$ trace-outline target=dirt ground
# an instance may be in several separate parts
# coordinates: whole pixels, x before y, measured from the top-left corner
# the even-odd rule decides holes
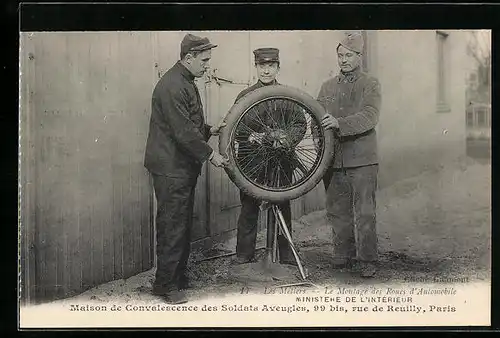
[[[354,271],[334,270],[330,265],[332,254],[331,237],[332,233],[325,221],[325,210],[307,214],[293,223],[293,236],[309,275],[309,281],[318,284],[339,284],[378,283],[403,281],[408,278],[431,278],[435,276],[442,278],[467,278],[471,281],[486,280],[490,279],[490,214],[491,166],[489,161],[477,161],[469,158],[458,163],[399,182],[378,192],[377,199],[380,260],[381,266],[375,278],[368,281],[360,279]],[[235,238],[208,251],[192,253],[189,272],[193,288],[187,292],[191,300],[237,293],[244,285],[260,287],[285,284],[300,281],[300,276],[296,268],[290,267],[272,270],[262,270],[262,258],[265,253],[263,249],[258,251],[261,262],[248,265],[234,266],[231,262],[234,255],[211,260],[199,261],[209,256],[235,252]],[[115,300],[139,302],[158,301],[151,293],[151,284],[155,272],[151,270],[124,280],[119,280],[99,286],[71,299],[61,300],[67,302],[91,300],[106,302]],[[265,233],[259,233],[257,248],[265,246]]]

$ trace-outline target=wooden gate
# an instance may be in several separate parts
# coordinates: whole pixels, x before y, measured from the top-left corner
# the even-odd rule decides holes
[[[148,175],[143,166],[144,148],[148,128],[151,92],[154,81],[153,53],[150,33],[107,32],[103,33],[51,33],[22,34],[21,125],[21,227],[23,236],[22,247],[22,294],[27,301],[50,300],[73,295],[98,284],[115,279],[128,277],[152,267],[152,193]]]

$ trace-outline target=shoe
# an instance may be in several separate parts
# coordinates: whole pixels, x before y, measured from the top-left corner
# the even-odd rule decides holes
[[[280,264],[290,265],[297,266],[298,266],[297,262],[293,259],[282,259],[281,261],[280,259]]]
[[[166,293],[158,294],[158,296],[162,298],[166,303],[174,305],[177,304],[182,304],[187,302],[188,301],[184,291],[180,290],[174,290]]]
[[[351,268],[353,264],[353,260],[351,258],[339,257],[334,257],[332,261],[331,262],[331,266],[336,269],[343,268]]]
[[[159,296],[163,296],[163,295],[176,290],[178,289],[177,286],[173,285],[163,286],[165,285],[153,285],[152,291],[153,295]]]
[[[193,288],[190,282],[188,277],[184,276],[185,277],[180,278],[179,283],[179,290],[184,290]]]
[[[361,277],[365,278],[369,278],[374,277],[377,271],[377,267],[375,263],[373,262],[366,261],[364,262],[360,262],[359,266],[360,268],[360,273]]]
[[[244,264],[249,263],[253,261],[253,258],[237,257],[235,257],[237,258],[232,261],[236,264]]]
[[[280,257],[280,264],[284,264],[289,265],[298,266],[297,262],[296,262],[295,258],[292,253],[288,253],[288,254],[285,253],[284,255]]]

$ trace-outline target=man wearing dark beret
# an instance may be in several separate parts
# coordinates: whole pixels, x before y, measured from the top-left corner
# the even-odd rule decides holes
[[[240,191],[241,208],[237,228],[236,263],[241,264],[253,261],[255,252],[257,229],[260,201]],[[279,49],[275,48],[259,48],[254,51],[255,65],[258,77],[258,81],[253,85],[239,93],[235,101],[236,102],[246,95],[257,89],[265,86],[278,84],[276,78],[280,69]],[[247,126],[252,126],[256,133],[241,132],[236,136],[240,148],[258,153],[263,133],[259,128],[263,128],[262,125],[257,125],[255,121],[266,121],[273,112],[261,111],[253,113],[258,115],[247,114],[244,121]],[[306,131],[307,124],[303,114],[294,111],[287,107],[279,108],[275,111],[285,111],[285,123],[289,123],[291,128],[295,130],[293,139],[290,141],[292,146],[298,144],[302,139]],[[296,265],[293,254],[286,238],[280,234],[277,239],[280,264],[287,264]],[[291,209],[289,200],[279,205],[285,219],[287,226],[291,234]],[[290,178],[294,169],[293,165],[283,158],[280,164]],[[255,157],[251,161],[256,166],[266,159]],[[258,178],[264,181],[266,173],[263,166]],[[247,167],[252,163],[246,163]]]
[[[337,45],[337,55],[341,73],[322,84],[317,100],[323,105],[327,112],[321,123],[326,128],[334,128],[339,138],[334,161],[324,177],[324,183],[327,194],[327,218],[333,229],[334,267],[349,267],[354,264],[360,269],[362,277],[371,277],[376,273],[378,256],[376,225],[376,196],[378,168],[377,143],[375,128],[379,120],[381,101],[381,88],[378,80],[361,70],[363,47],[364,42],[361,33],[350,33]]]
[[[222,167],[227,164],[227,160],[209,146],[207,142],[211,135],[217,134],[221,125],[213,128],[205,123],[201,98],[194,80],[203,76],[209,64],[212,49],[217,47],[208,40],[188,33],[181,42],[180,60],[164,74],[155,87],[152,97],[152,109],[145,153],[144,165],[152,175],[157,204],[156,227],[156,244],[157,262],[153,293],[162,297],[167,302],[173,304],[183,303],[187,301],[183,291],[188,285],[186,270],[190,249],[195,187],[204,162],[209,161],[215,166]]]

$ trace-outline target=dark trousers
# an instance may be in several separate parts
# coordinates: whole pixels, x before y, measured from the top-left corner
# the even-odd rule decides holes
[[[333,230],[334,255],[340,258],[354,258],[364,261],[374,261],[378,259],[376,224],[376,199],[378,164],[360,167],[340,169],[330,168],[324,177],[324,183],[327,196],[326,206],[327,210],[327,219]]]
[[[237,256],[246,259],[250,259],[254,257],[255,252],[259,209],[261,201],[254,198],[241,192],[240,193],[241,209],[238,221],[237,230],[237,243],[236,248]],[[280,261],[286,261],[293,260],[294,257],[288,242],[282,234],[277,235],[277,243],[280,257]],[[278,205],[283,215],[290,233],[292,233],[291,212],[290,202],[288,201]]]
[[[157,202],[156,229],[156,241],[157,267],[154,287],[165,291],[166,292],[177,289],[181,286],[186,277],[185,273],[190,252],[191,234],[194,203],[194,195],[197,179],[197,177],[177,178],[155,175],[153,175],[153,181]]]

